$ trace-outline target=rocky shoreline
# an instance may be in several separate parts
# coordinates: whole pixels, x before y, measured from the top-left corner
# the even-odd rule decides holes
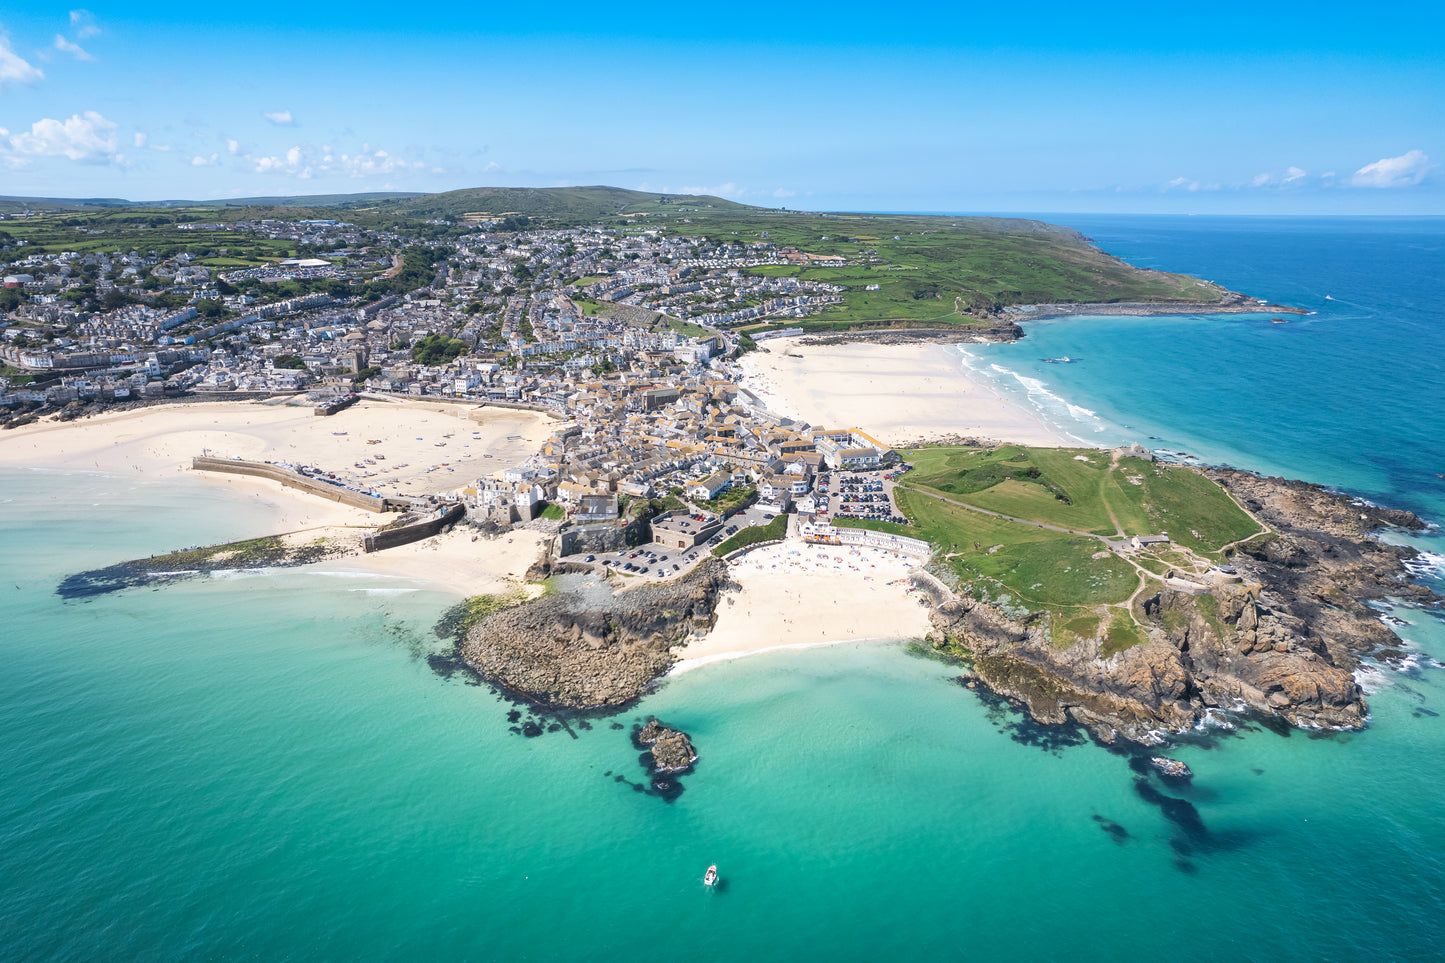
[[[1238,292],[1229,292],[1217,301],[1111,302],[1031,304],[1004,307],[995,314],[969,319],[965,322],[937,327],[907,327],[864,329],[803,335],[801,344],[822,346],[861,342],[885,345],[898,344],[941,343],[1013,342],[1025,338],[1026,332],[1018,322],[1070,316],[1162,316],[1192,314],[1233,314],[1256,313],[1306,315],[1311,312],[1301,308],[1265,303]]]
[[[527,701],[558,709],[618,708],[636,699],[675,662],[669,650],[693,633],[712,629],[718,596],[728,585],[726,563],[709,557],[686,576],[675,581],[641,586],[619,593],[604,602],[591,602],[567,593],[550,595],[493,613],[474,624],[458,647],[461,658],[488,682]]]
[[[1253,712],[1301,727],[1354,729],[1364,726],[1369,709],[1353,674],[1364,659],[1402,659],[1402,642],[1366,602],[1393,597],[1429,606],[1442,601],[1425,587],[1409,582],[1405,564],[1416,552],[1382,542],[1372,534],[1383,527],[1422,530],[1425,524],[1411,513],[1379,508],[1314,485],[1227,469],[1206,472],[1275,532],[1241,545],[1232,560],[1243,581],[1216,586],[1211,596],[1165,588],[1144,599],[1135,612],[1148,630],[1148,642],[1110,654],[1096,638],[1059,648],[1040,621],[1014,619],[991,604],[968,598],[939,599],[933,614],[933,644],[961,656],[969,666],[963,678],[1023,705],[1036,721],[1054,724],[1079,723],[1107,743],[1122,738],[1145,743],[1157,742],[1162,733],[1190,729],[1215,711]]]
[[[322,536],[312,533],[269,536],[209,546],[200,546],[159,555],[125,561],[101,568],[83,571],[66,577],[57,588],[57,594],[67,599],[95,596],[157,582],[203,576],[219,571],[295,567],[356,556],[363,552],[363,538],[359,531],[336,529]]]
[[[1005,316],[1018,320],[1027,320],[1086,315],[1107,316],[1156,316],[1186,314],[1238,313],[1263,313],[1304,315],[1311,313],[1304,309],[1265,303],[1238,292],[1230,292],[1215,302],[1119,302],[1016,305],[1004,309]]]
[[[1422,530],[1425,523],[1412,514],[1373,506],[1318,486],[1219,467],[1205,472],[1273,531],[1241,544],[1231,559],[1240,581],[1216,584],[1208,595],[1167,587],[1137,599],[1134,611],[1148,638],[1144,643],[1111,653],[1098,637],[1062,647],[1053,643],[1045,617],[1014,618],[986,601],[954,595],[925,573],[914,581],[932,600],[932,646],[965,662],[963,680],[1023,706],[1037,723],[1083,725],[1104,741],[1157,742],[1164,734],[1190,729],[1215,712],[1251,712],[1298,727],[1353,729],[1364,726],[1369,710],[1354,674],[1364,660],[1402,660],[1403,644],[1368,601],[1392,598],[1430,606],[1442,601],[1426,588],[1408,581],[1413,549],[1386,544],[1373,534],[1383,528]],[[477,622],[458,644],[457,653],[482,678],[509,694],[552,710],[617,710],[643,695],[673,664],[672,647],[712,628],[720,594],[731,587],[725,562],[711,558],[677,582],[641,586],[600,601],[562,592],[498,611]]]

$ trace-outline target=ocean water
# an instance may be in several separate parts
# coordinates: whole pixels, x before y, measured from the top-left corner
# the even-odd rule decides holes
[[[1259,298],[1312,312],[1305,316],[1284,314],[1069,318],[1025,323],[1026,337],[1014,344],[964,348],[966,364],[1011,396],[1035,406],[1053,425],[1093,445],[1138,441],[1152,448],[1184,451],[1202,459],[1341,487],[1445,520],[1445,293],[1445,218],[1123,217],[1057,215],[1047,219],[1079,229],[1106,250],[1138,266],[1193,274]],[[1072,364],[1049,364],[1044,358],[1076,358]]]
[[[1372,725],[1358,734],[1281,734],[1228,718],[1170,747],[1198,773],[1188,788],[1136,772],[1137,760],[1061,730],[1044,730],[956,680],[954,670],[901,644],[842,645],[718,663],[671,679],[616,717],[539,719],[459,676],[439,676],[426,657],[442,648],[431,627],[452,598],[422,583],[325,572],[236,572],[68,602],[53,590],[71,572],[160,550],[265,531],[266,507],[190,478],[143,483],[131,478],[4,469],[0,438],[0,591],[7,593],[0,653],[0,959],[15,960],[172,959],[445,959],[568,960],[700,955],[761,960],[919,958],[1278,960],[1434,959],[1445,942],[1445,671],[1445,623],[1435,611],[1395,609],[1412,654],[1408,668],[1367,671]],[[1250,462],[1249,442],[1202,416],[1165,428],[1165,412],[1110,405],[1101,359],[1153,370],[1149,399],[1202,365],[1220,338],[1176,335],[1178,356],[1149,358],[1150,326],[1194,332],[1193,323],[1154,319],[1117,336],[1118,348],[1061,349],[1044,341],[1073,322],[1043,325],[1000,364],[1029,378],[1098,377],[1044,387],[1105,422],[1096,435],[1146,430],[1189,452],[1307,475],[1430,512],[1430,491],[1410,492],[1411,438],[1386,418],[1404,378],[1339,430],[1379,438],[1375,460],[1330,460],[1350,447],[1263,445],[1273,462]],[[628,729],[651,713],[691,732],[702,758],[673,802],[651,795]],[[1167,264],[1253,291],[1204,258],[1192,268],[1184,241],[1137,244],[1122,225],[1110,249],[1180,258]],[[699,878],[715,861],[726,885],[706,892]],[[1079,354],[1078,366],[1024,362],[1056,353]],[[1308,350],[1326,336],[1279,325]],[[1238,339],[1252,320],[1208,321]],[[537,721],[539,738],[513,731]]]

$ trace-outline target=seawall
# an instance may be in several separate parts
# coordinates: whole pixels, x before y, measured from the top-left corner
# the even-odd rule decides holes
[[[372,512],[400,511],[409,508],[409,502],[367,494],[316,479],[274,464],[233,459],[225,459],[206,456],[195,456],[192,463],[193,470],[197,470],[246,475],[274,480],[285,486],[301,490],[317,496]]]
[[[380,530],[364,536],[364,550],[368,553],[384,550],[417,541],[434,536],[447,527],[458,522],[465,516],[466,511],[464,503],[458,502],[447,507],[436,517],[408,525]]]

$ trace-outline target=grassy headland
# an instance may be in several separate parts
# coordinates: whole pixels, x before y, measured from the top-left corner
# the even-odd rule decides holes
[[[935,569],[964,592],[1000,603],[1012,611],[1048,619],[1057,641],[1105,633],[1106,647],[1116,650],[1143,640],[1131,605],[1142,589],[1171,573],[1184,579],[1203,578],[1210,567],[1224,562],[1233,544],[1266,531],[1219,486],[1193,469],[1088,449],[1007,448],[931,448],[907,453],[917,468],[901,478],[896,499],[910,524],[844,523],[923,538],[936,547]],[[1128,545],[1129,537],[1168,534],[1169,541],[1140,551]]]

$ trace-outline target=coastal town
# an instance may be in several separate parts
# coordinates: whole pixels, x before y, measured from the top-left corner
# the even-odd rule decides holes
[[[1366,604],[1346,614],[1316,611],[1309,600],[1345,590],[1367,600],[1398,593],[1407,550],[1380,550],[1369,534],[1383,524],[1419,529],[1418,517],[1372,509],[1332,536],[1341,497],[1276,480],[1168,463],[1168,451],[1081,446],[961,373],[957,354],[931,340],[974,341],[994,333],[956,312],[912,344],[906,326],[854,344],[796,334],[826,332],[840,302],[886,284],[897,266],[851,235],[844,256],[773,243],[760,222],[743,238],[715,228],[710,238],[614,216],[612,225],[536,227],[521,214],[411,220],[408,232],[352,223],[339,216],[150,224],[145,237],[190,236],[190,241],[110,251],[73,220],[44,232],[18,225],[4,232],[3,425],[15,463],[210,477],[242,498],[274,497],[275,484],[304,493],[274,518],[272,535],[151,555],[71,574],[56,592],[77,599],[204,572],[345,564],[377,576],[432,580],[467,598],[453,657],[488,681],[537,704],[581,709],[628,704],[667,672],[746,652],[851,639],[917,637],[973,666],[962,679],[1023,703],[1037,722],[1082,724],[1106,742],[1184,728],[1239,700],[1298,725],[1361,726],[1366,708],[1350,668],[1393,642]],[[1005,247],[1048,234],[1025,222],[1013,236],[992,222],[946,241],[959,247],[985,236]],[[940,299],[928,285],[907,296],[923,322]],[[1292,531],[1332,550],[1286,557]],[[1220,310],[1259,309],[1225,297]]]
[[[879,480],[830,480],[829,472],[880,472],[899,466],[899,454],[858,428],[821,428],[775,413],[741,382],[737,359],[771,337],[799,333],[786,324],[839,301],[842,286],[755,273],[766,266],[841,260],[763,244],[716,243],[644,229],[525,230],[487,219],[444,249],[388,231],[362,230],[339,219],[303,219],[174,224],[177,237],[222,233],[294,244],[299,255],[236,271],[208,265],[229,253],[224,247],[193,255],[184,250],[27,252],[24,243],[7,243],[0,414],[12,428],[48,413],[67,419],[117,406],[203,400],[291,400],[337,416],[334,435],[345,435],[349,404],[401,400],[537,412],[552,428],[535,451],[486,464],[492,453],[472,459],[465,430],[427,440],[438,451],[420,471],[382,446],[331,464],[319,452],[283,467],[394,507],[462,503],[475,521],[508,528],[548,516],[577,532],[557,554],[597,556],[647,537],[636,523],[650,521],[658,537],[715,546],[739,530],[796,511],[813,530],[840,516],[902,521]],[[682,571],[677,563],[653,568],[614,556],[618,571],[662,577]],[[859,531],[854,539],[893,538]],[[740,331],[769,320],[769,330]]]

